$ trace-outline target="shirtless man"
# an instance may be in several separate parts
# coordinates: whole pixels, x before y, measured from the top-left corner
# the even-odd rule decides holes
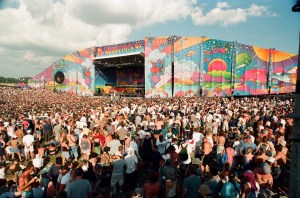
[[[266,155],[266,148],[260,148],[259,151],[259,156],[258,154],[255,158],[255,162],[254,160],[256,166],[258,167],[264,162],[266,162],[269,157],[269,156]]]
[[[19,188],[18,190],[22,192],[22,197],[29,198],[33,198],[33,194],[31,184],[35,182],[36,179],[35,178],[31,178],[30,174],[34,173],[34,167],[33,165],[29,165],[19,179]]]
[[[78,153],[78,148],[77,139],[76,135],[74,131],[71,131],[69,135],[68,133],[68,141],[69,145],[68,145],[71,149],[71,153],[72,157],[76,158],[75,159],[76,162],[79,154]]]
[[[19,141],[22,141],[23,136],[24,138],[24,133],[22,129],[20,128],[22,127],[18,127],[18,128],[14,133]]]
[[[207,139],[207,137],[204,137],[203,139],[203,143],[202,148],[204,156],[202,161],[201,168],[202,172],[204,173],[208,173],[209,171],[209,166],[211,165],[212,159],[212,154],[211,156],[212,150],[212,145]]]
[[[225,144],[226,139],[223,132],[219,132],[217,138],[217,154],[218,154],[222,153],[225,148],[224,146]]]
[[[14,159],[15,155],[15,153],[17,154],[20,161],[22,161],[21,156],[21,155],[20,151],[18,147],[23,144],[15,137],[14,137],[6,144],[10,146],[10,148],[9,149],[12,155],[12,159]]]

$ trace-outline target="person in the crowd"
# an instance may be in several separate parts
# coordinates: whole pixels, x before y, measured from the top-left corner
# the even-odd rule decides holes
[[[184,196],[217,197],[224,187],[223,194],[226,198],[226,189],[233,192],[230,181],[231,171],[235,170],[236,177],[235,182],[240,179],[240,190],[237,196],[256,196],[259,191],[261,196],[270,195],[271,190],[285,183],[286,168],[288,163],[287,156],[291,142],[293,122],[294,118],[286,118],[286,114],[294,114],[295,100],[291,97],[234,97],[230,98],[220,97],[195,97],[191,95],[187,98],[120,98],[118,102],[110,100],[104,96],[100,97],[79,96],[68,93],[57,93],[47,90],[32,89],[27,91],[0,86],[0,155],[3,165],[0,171],[0,178],[12,178],[17,182],[25,170],[24,164],[32,164],[33,152],[44,158],[45,164],[31,173],[39,177],[44,172],[48,172],[52,182],[43,182],[45,197],[53,197],[60,192],[60,196],[68,196],[63,193],[76,179],[75,168],[83,168],[83,178],[89,180],[95,196],[107,196],[116,189],[116,197],[124,196],[120,194],[141,194],[141,186],[147,182],[146,189],[153,189],[153,197],[172,197],[176,188],[176,197]],[[153,173],[159,173],[159,186],[149,185],[149,176]],[[31,129],[30,145],[23,145],[23,136]],[[56,156],[64,156],[67,167],[61,168],[62,160],[55,162]],[[197,179],[207,183],[198,187],[197,182],[190,182]],[[36,183],[32,183],[30,188],[39,191],[41,187],[33,188]],[[180,144],[189,145],[186,149],[181,148]],[[193,173],[190,169],[190,165],[197,169]],[[151,197],[150,190],[143,190]],[[13,162],[9,161],[11,156],[15,158]],[[25,157],[24,163],[19,162]],[[174,184],[176,179],[179,185]],[[135,151],[133,156],[131,148]]]
[[[75,174],[76,177],[74,181],[67,186],[66,191],[68,195],[68,198],[75,198],[79,197],[86,198],[92,198],[92,188],[90,183],[87,179],[83,179],[83,177],[84,171],[80,167],[74,170]]]
[[[111,191],[110,193],[111,195],[116,192],[116,184],[120,185],[119,186],[119,190],[120,194],[122,192],[122,188],[124,183],[124,171],[125,162],[121,153],[117,152],[116,153],[113,157],[114,160],[112,161],[113,169],[111,180]]]
[[[146,198],[147,197],[152,198],[159,197],[160,189],[160,184],[158,180],[158,173],[154,172],[150,173],[149,177],[149,181],[144,184],[143,188],[143,192]]]
[[[128,191],[132,191],[136,188],[137,178],[137,168],[138,160],[137,156],[136,156],[133,148],[129,147],[127,153],[127,154],[124,159],[125,163],[125,174],[124,176],[125,184],[124,188]]]
[[[240,195],[240,181],[236,176],[235,172],[234,171],[230,171],[228,177],[228,181],[224,183],[223,187],[222,188],[220,193],[222,198],[234,198]]]
[[[196,176],[196,170],[195,166],[191,165],[188,168],[189,175],[188,177],[184,179],[183,188],[183,192],[182,197],[190,198],[197,197],[198,197],[198,190],[202,182],[199,176]]]
[[[19,179],[18,182],[18,190],[22,192],[22,197],[29,198],[34,198],[32,188],[31,184],[32,185],[36,180],[36,178],[31,178],[31,174],[34,173],[34,166],[32,165],[28,165],[26,168],[26,169]]]

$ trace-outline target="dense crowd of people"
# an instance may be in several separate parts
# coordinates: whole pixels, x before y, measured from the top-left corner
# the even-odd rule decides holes
[[[82,97],[66,93],[55,93],[50,90],[25,90],[0,87],[0,156],[1,160],[0,173],[0,197],[69,197],[138,197],[155,198],[160,197],[173,198],[218,197],[231,198],[273,197],[274,189],[284,182],[287,169],[287,155],[293,128],[293,119],[288,116],[294,112],[294,100],[290,98],[266,97],[215,98],[200,97],[178,98],[121,98],[117,100],[103,97]]]

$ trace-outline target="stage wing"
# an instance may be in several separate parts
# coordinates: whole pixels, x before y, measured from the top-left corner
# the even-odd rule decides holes
[[[174,43],[174,96],[179,97],[184,97],[199,96],[200,90],[200,62],[201,58],[200,53],[200,43],[202,42],[203,38],[186,37],[182,37]]]
[[[168,97],[172,97],[172,75],[171,71],[172,65],[172,37],[146,37],[145,40],[145,98],[157,97],[161,97],[163,98]]]
[[[288,93],[295,92],[296,87],[297,71],[297,65],[298,57],[297,55],[284,52],[276,51],[278,50],[273,50],[272,53],[272,63],[273,61],[272,67],[270,79],[271,79],[271,94],[282,93]]]

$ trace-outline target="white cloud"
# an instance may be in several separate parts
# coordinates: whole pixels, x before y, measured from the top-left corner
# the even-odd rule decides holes
[[[194,0],[149,0],[145,1],[137,0],[83,0],[20,0],[19,2],[15,0],[14,3],[0,7],[0,45],[6,56],[0,54],[0,70],[7,68],[1,75],[15,77],[26,75],[35,76],[39,71],[35,69],[41,67],[45,68],[53,62],[64,56],[77,50],[93,46],[99,46],[126,42],[130,34],[136,29],[158,23],[163,23],[167,21],[184,19],[191,13],[192,7],[197,2]],[[14,70],[10,70],[6,65],[13,65]],[[15,69],[19,67],[23,67],[22,69]],[[24,72],[23,68],[28,69]]]
[[[260,5],[252,4],[247,8],[231,8],[230,4],[227,2],[218,2],[215,8],[214,8],[206,13],[204,13],[203,8],[204,7],[197,7],[193,10],[191,15],[193,23],[196,25],[220,25],[224,26],[236,24],[240,23],[245,22],[251,17],[259,17],[264,15],[267,16],[277,16],[277,14],[273,13],[268,10],[268,7]]]

